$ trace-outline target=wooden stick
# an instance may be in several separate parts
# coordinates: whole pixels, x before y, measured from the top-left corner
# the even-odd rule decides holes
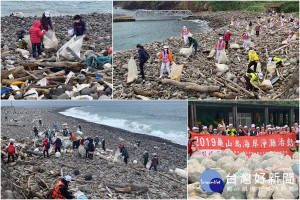
[[[181,184],[187,184],[185,183],[180,181],[170,176],[160,172],[156,172],[159,174],[169,179]]]
[[[167,84],[174,85],[179,88],[188,90],[192,90],[200,92],[213,92],[218,91],[220,90],[220,86],[201,86],[191,82],[179,82],[174,80],[168,79],[163,79],[161,80],[163,84]]]
[[[2,81],[3,79],[7,79],[10,74],[14,75],[14,76],[20,72],[20,71],[24,69],[24,67],[23,66],[20,66],[16,67],[12,69],[2,73],[1,76]]]
[[[241,87],[237,84],[230,80],[228,80],[224,78],[221,77],[221,79],[222,79],[231,83],[236,87],[243,91],[245,93],[249,96],[251,97],[255,97],[256,96],[252,93],[251,93],[245,89]]]
[[[35,79],[37,80],[40,79],[33,74],[25,70],[24,71],[24,72],[31,76]]]
[[[139,95],[150,97],[153,95],[153,92],[144,91],[140,89],[136,88],[138,87],[133,87],[134,92]]]

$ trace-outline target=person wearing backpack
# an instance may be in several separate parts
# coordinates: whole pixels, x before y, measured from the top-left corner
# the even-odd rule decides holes
[[[155,153],[153,153],[153,156],[151,160],[151,165],[149,169],[150,171],[153,166],[155,172],[156,170],[157,172],[158,158],[156,153]]]
[[[144,64],[145,64],[150,57],[150,56],[146,50],[142,45],[138,44],[139,45],[136,45],[137,50],[138,49],[139,56],[136,56],[133,58],[138,59],[139,59],[140,65],[139,63],[140,69],[140,75],[142,75],[143,83],[145,82]]]
[[[13,143],[14,142],[10,142],[9,146],[6,148],[6,151],[8,155],[8,158],[7,165],[9,162],[11,156],[14,163],[15,161],[15,156],[16,152],[15,147]]]
[[[48,138],[45,138],[43,144],[42,143],[43,151],[44,159],[46,157],[45,155],[45,151],[47,153],[47,157],[49,157],[48,149],[50,149],[50,143],[48,142]]]
[[[173,62],[172,55],[170,51],[169,52],[169,48],[168,46],[164,46],[163,48],[163,52],[161,54],[159,58],[159,60],[162,60],[161,71],[160,69],[160,74],[159,78],[162,78],[164,70],[165,67],[168,73],[168,77],[171,78],[170,67],[169,69],[170,64],[174,63]]]

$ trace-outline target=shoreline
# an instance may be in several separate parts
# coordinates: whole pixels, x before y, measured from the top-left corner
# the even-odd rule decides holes
[[[71,108],[78,107],[85,107],[83,106],[73,106],[71,107],[65,107],[53,110],[52,112],[61,116],[74,119],[81,123],[91,123],[96,125],[100,125],[102,127],[106,127],[104,128],[115,130],[119,132],[119,131],[123,133],[134,134],[138,136],[139,137],[146,137],[147,139],[159,142],[164,143],[168,145],[172,145],[179,148],[186,148],[186,146],[175,143],[167,139],[161,138],[162,137],[152,136],[147,134],[131,132],[132,131],[127,131],[127,130],[115,127],[96,123],[87,121],[83,119],[77,118],[71,116],[67,116],[60,113],[61,112],[63,112]]]

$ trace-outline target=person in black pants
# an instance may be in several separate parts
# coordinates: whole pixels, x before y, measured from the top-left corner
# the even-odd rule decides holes
[[[151,170],[153,166],[155,172],[156,170],[157,172],[158,158],[156,153],[153,153],[153,156],[151,160],[151,165],[149,169],[150,170]]]
[[[120,146],[121,150],[120,148],[122,155],[123,160],[127,165],[128,161],[129,155],[127,150],[124,145],[122,145]]]
[[[58,135],[54,143],[53,142],[53,146],[55,143],[55,154],[57,151],[61,153],[61,151],[60,151],[62,143],[60,138],[59,137]]]
[[[39,137],[38,134],[38,130],[35,126],[34,129],[35,130],[33,130],[35,134],[35,137]]]
[[[139,62],[140,71],[140,75],[142,75],[143,83],[145,80],[144,69],[144,65],[147,61],[149,59],[149,55],[147,51],[146,51],[142,45],[139,44],[135,47],[137,47],[139,55],[137,58],[137,56],[135,57],[134,58],[139,60],[140,64]]]
[[[102,148],[105,152],[106,151],[105,144],[105,139],[102,139]]]
[[[143,157],[144,159],[144,166],[146,169],[146,166],[148,162],[149,155],[147,151],[145,149]]]

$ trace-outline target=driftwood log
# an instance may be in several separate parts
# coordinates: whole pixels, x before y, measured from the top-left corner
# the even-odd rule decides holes
[[[179,88],[187,90],[191,90],[201,92],[215,92],[220,90],[220,86],[201,86],[191,82],[179,82],[174,80],[168,79],[162,79],[162,83],[165,84],[173,85]]]
[[[148,97],[150,97],[154,94],[151,90],[151,92],[147,91],[143,91],[143,90],[136,88],[138,87],[133,87],[133,89],[136,94]]]
[[[2,81],[4,79],[8,79],[8,76],[11,74],[15,76],[17,74],[25,68],[23,66],[19,66],[17,67],[16,67],[8,71],[4,72],[1,73],[1,77]]]
[[[84,64],[83,63],[75,62],[30,62],[26,63],[24,62],[20,64],[26,69],[35,70],[37,70],[39,65],[40,65],[48,67],[61,68],[70,70],[74,72],[77,72],[84,68]]]

